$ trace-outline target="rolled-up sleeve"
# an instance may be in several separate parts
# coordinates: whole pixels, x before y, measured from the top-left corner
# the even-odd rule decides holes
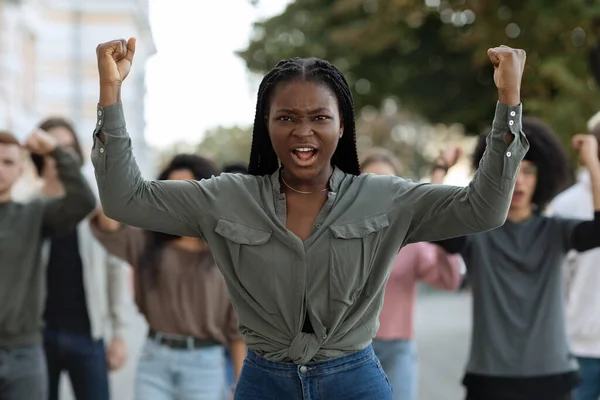
[[[491,131],[486,138],[487,146],[478,169],[467,187],[458,187],[442,185],[420,184],[397,179],[392,185],[393,210],[389,213],[399,219],[410,209],[410,227],[407,234],[407,242],[433,241],[490,230],[502,225],[506,219],[521,162],[529,148],[529,144],[522,130],[522,106],[510,107],[501,103],[497,103],[495,116]],[[505,138],[509,134],[513,135],[513,141],[508,145]]]
[[[209,213],[215,203],[218,192],[218,177],[199,181],[147,181],[143,179],[132,151],[131,139],[127,133],[125,119],[121,102],[105,107],[97,106],[97,124],[94,131],[92,157],[100,198],[104,213],[109,217],[123,223],[145,229],[183,236],[202,237],[201,221],[203,216]]]

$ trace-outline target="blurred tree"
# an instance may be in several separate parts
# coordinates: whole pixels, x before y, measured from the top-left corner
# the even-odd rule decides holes
[[[282,59],[297,56],[312,56],[328,59],[344,72],[354,92],[357,110],[367,106],[381,107],[383,100],[393,96],[404,108],[418,113],[434,123],[462,123],[468,132],[477,133],[491,124],[496,96],[487,49],[501,44],[526,49],[528,57],[522,88],[522,97],[527,113],[534,114],[549,122],[566,142],[571,135],[583,131],[587,118],[600,109],[600,97],[597,90],[600,78],[600,1],[590,0],[294,0],[282,14],[255,24],[253,36],[247,48],[239,53],[251,71],[264,73]]]
[[[205,134],[202,140],[195,148],[197,153],[213,159],[221,166],[225,163],[234,162],[247,162],[249,158],[251,144],[252,132],[251,128],[240,127],[236,126],[232,127],[221,127],[221,126],[209,130]]]
[[[237,127],[239,126],[227,127],[218,126],[207,131],[199,143],[193,144],[186,142],[177,142],[166,148],[158,150],[159,155],[157,161],[160,169],[167,165],[176,154],[183,153],[194,153],[212,159],[220,167],[227,163],[234,162],[239,162],[246,163],[249,159],[252,132],[251,128]]]
[[[420,180],[430,174],[431,163],[448,144],[465,145],[463,127],[457,124],[449,126],[439,124],[432,126],[414,114],[398,108],[395,99],[387,98],[379,110],[371,106],[364,106],[357,119],[357,145],[360,159],[365,152],[374,147],[386,148],[396,154],[401,162],[401,175],[406,178]]]

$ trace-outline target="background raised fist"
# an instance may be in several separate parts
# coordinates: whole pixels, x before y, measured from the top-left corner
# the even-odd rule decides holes
[[[443,166],[448,169],[454,167],[462,156],[463,152],[462,148],[458,146],[451,146],[446,149],[441,151],[436,161],[439,165]]]
[[[96,49],[100,82],[101,86],[107,85],[110,86],[119,86],[129,74],[131,67],[135,51],[136,42],[136,38],[130,38],[126,41],[125,39],[115,40],[98,45]]]
[[[41,155],[41,156],[46,155],[52,152],[57,146],[57,141],[53,136],[42,130],[36,130],[26,139],[24,143],[24,147],[29,151],[34,154]]]
[[[573,147],[579,154],[579,159],[580,163],[586,166],[599,162],[598,155],[598,143],[596,138],[594,135],[586,134],[578,134],[573,137],[572,142]]]
[[[494,81],[499,93],[500,101],[510,106],[517,106],[520,102],[520,95],[521,81],[524,69],[526,58],[525,50],[509,48],[507,45],[488,49],[488,56],[494,67]]]

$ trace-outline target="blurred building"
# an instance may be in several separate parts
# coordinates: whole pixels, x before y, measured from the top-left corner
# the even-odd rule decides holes
[[[27,134],[42,117],[49,116],[65,116],[75,123],[86,151],[91,145],[91,135],[96,122],[96,106],[98,99],[98,84],[95,49],[99,43],[118,38],[137,37],[138,43],[132,73],[123,94],[123,101],[127,114],[127,122],[138,161],[145,175],[152,173],[153,160],[144,138],[145,63],[155,52],[148,16],[148,0],[0,0],[0,127],[12,130],[21,137]]]

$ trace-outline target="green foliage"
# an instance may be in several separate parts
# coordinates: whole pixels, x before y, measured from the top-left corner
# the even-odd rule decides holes
[[[206,132],[205,136],[195,150],[200,154],[212,158],[221,166],[226,163],[235,162],[241,162],[246,163],[249,158],[252,134],[251,128],[235,127],[217,127]]]
[[[281,59],[297,56],[310,56],[328,59],[345,73],[353,89],[357,110],[367,106],[380,107],[385,98],[394,97],[402,104],[403,109],[413,111],[436,123],[462,123],[470,133],[478,133],[490,124],[497,96],[492,77],[493,72],[487,56],[487,49],[501,44],[526,49],[528,57],[522,88],[522,96],[526,113],[537,115],[551,124],[566,142],[571,135],[584,131],[586,120],[600,108],[600,99],[594,74],[600,77],[600,71],[590,71],[590,53],[595,52],[596,60],[600,60],[598,46],[600,35],[600,3],[596,0],[445,0],[435,7],[439,0],[296,0],[280,15],[255,24],[254,35],[247,48],[239,53],[251,71],[265,73]]]

